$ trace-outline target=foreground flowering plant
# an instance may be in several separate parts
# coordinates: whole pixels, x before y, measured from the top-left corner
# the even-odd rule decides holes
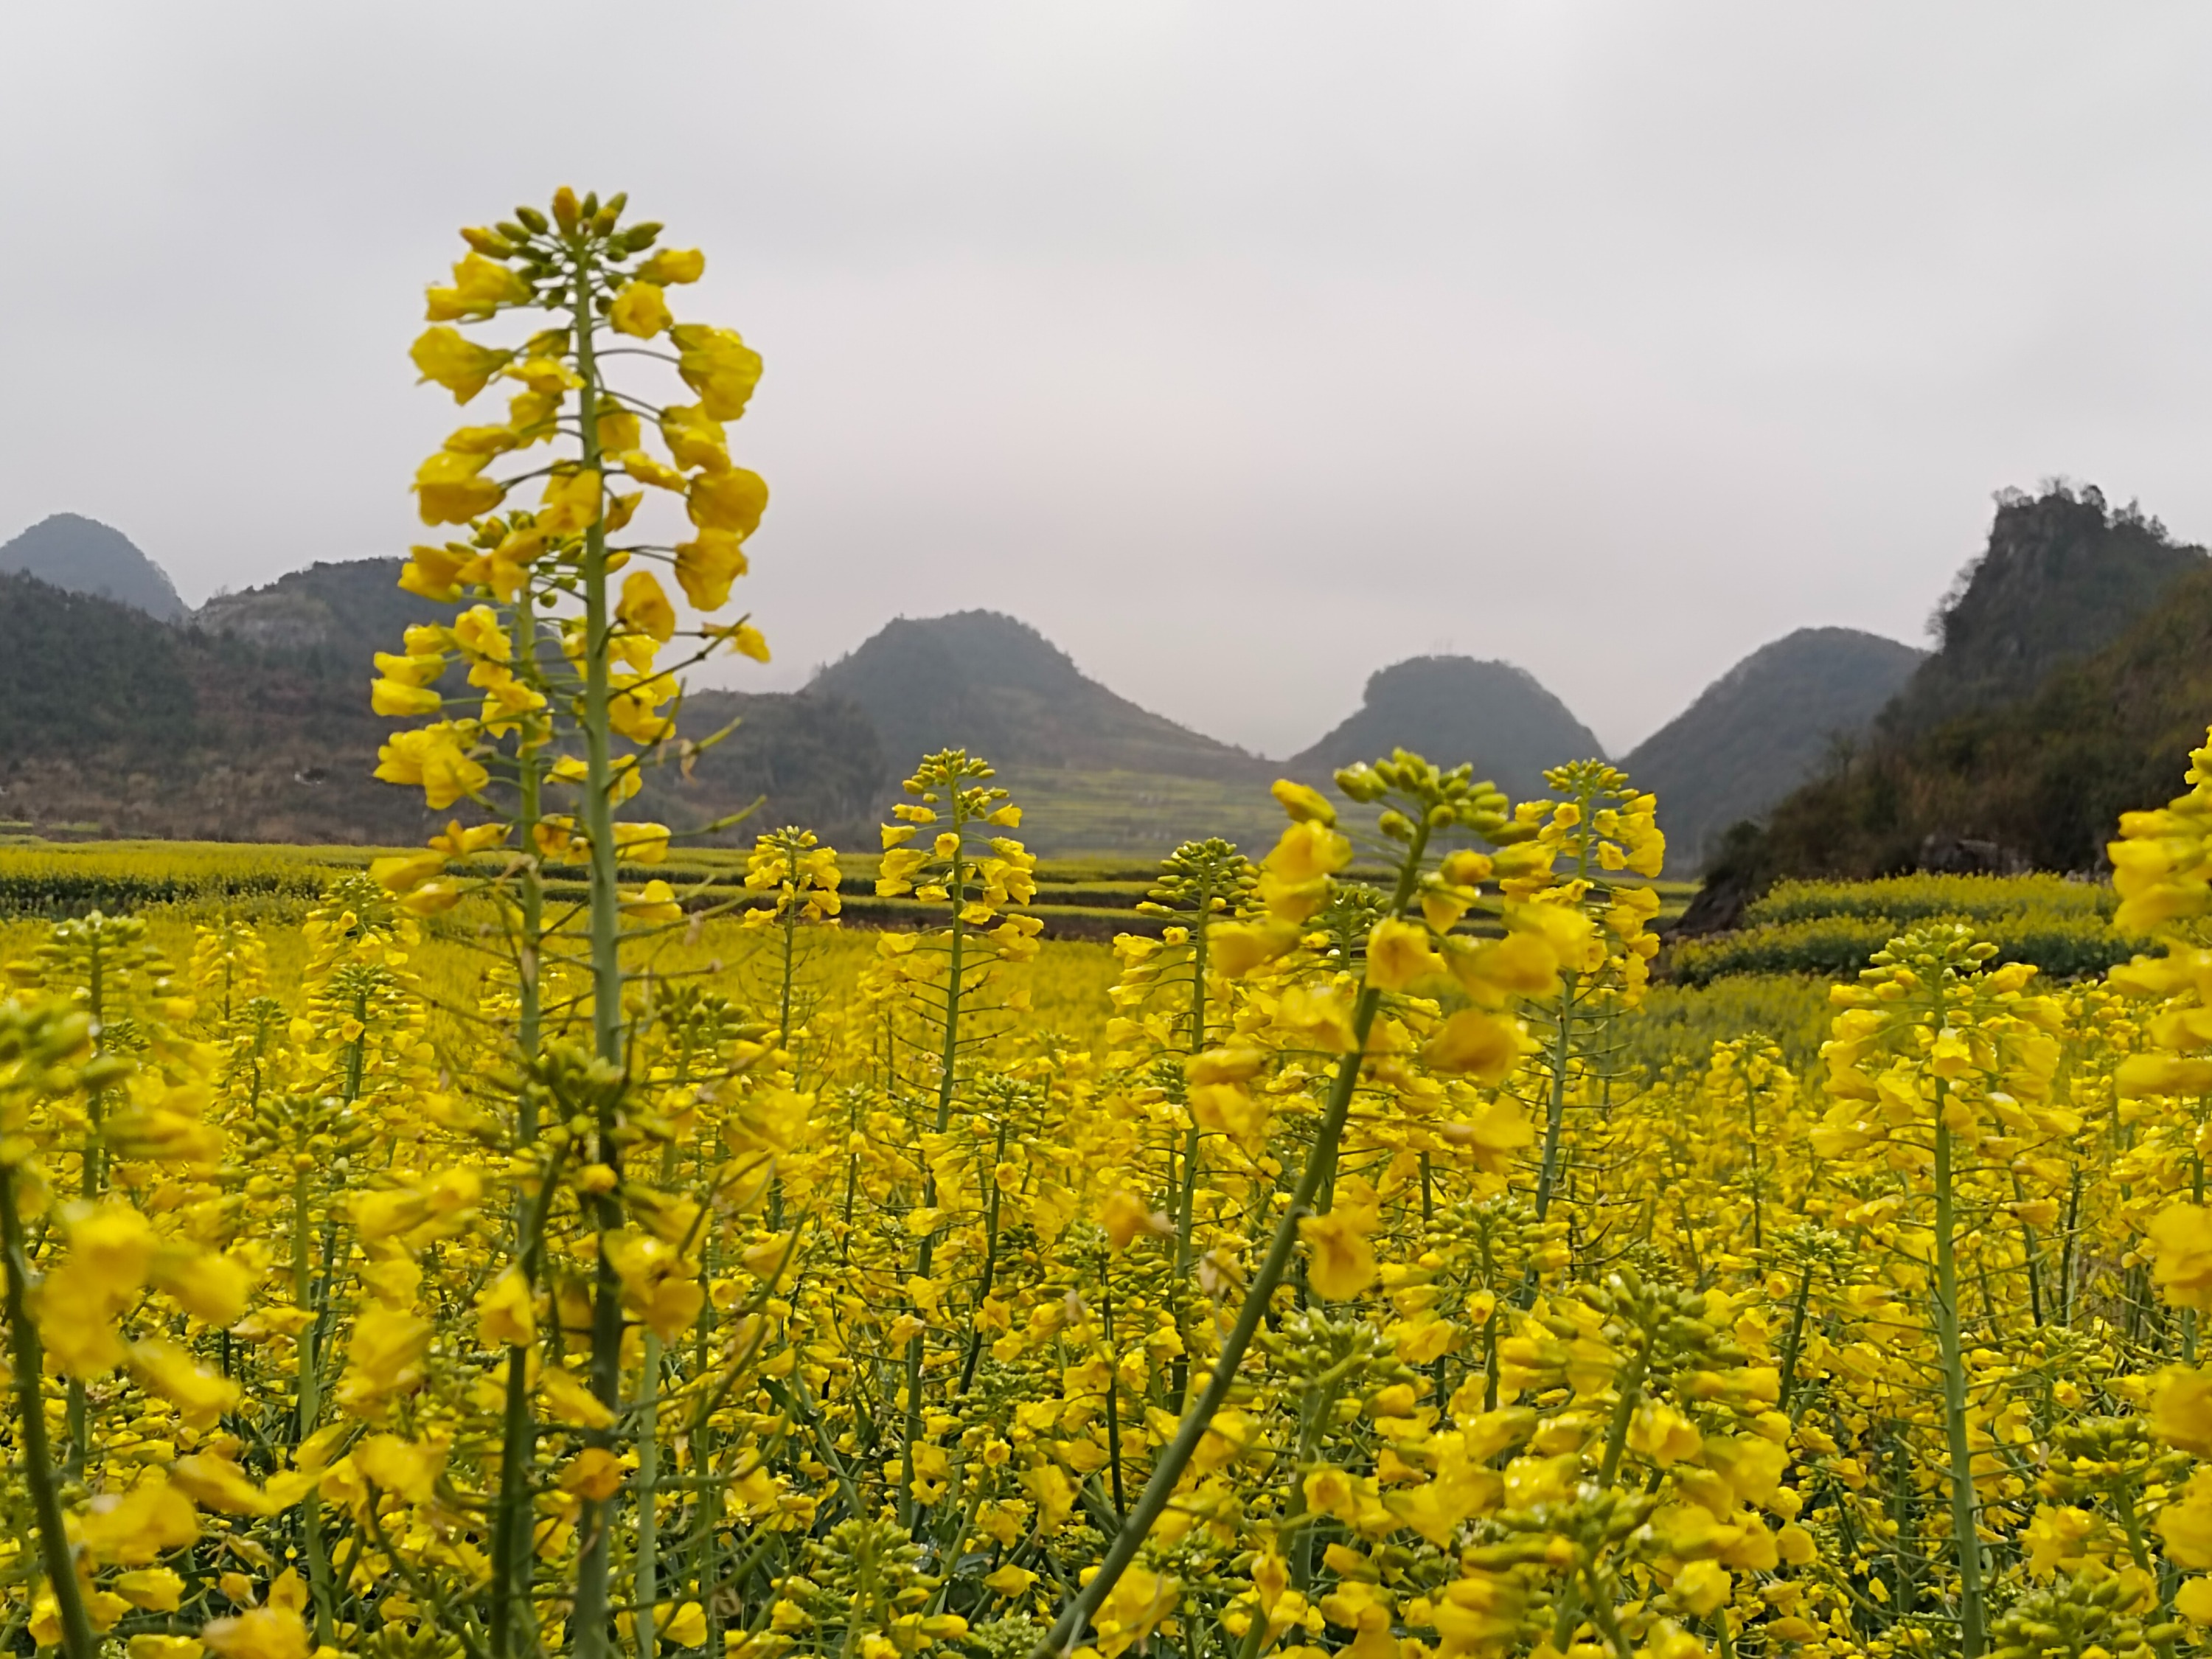
[[[1020,807],[983,757],[954,748],[921,757],[884,830],[874,886],[917,922],[846,940],[843,862],[802,826],[756,834],[731,915],[681,875],[684,828],[623,816],[698,752],[677,730],[682,670],[710,652],[767,653],[726,606],[766,494],[727,451],[760,364],[734,333],[674,320],[669,296],[704,269],[607,202],[568,193],[469,239],[415,359],[463,404],[501,386],[506,418],[453,433],[416,478],[422,514],[454,539],[414,550],[404,583],[449,611],[379,661],[376,707],[399,720],[380,768],[446,821],[424,846],[337,883],[295,929],[212,920],[166,955],[143,919],[65,921],[11,967],[0,1014],[0,1237],[11,1383],[0,1605],[11,1644],[151,1659],[658,1655],[1257,1659],[2183,1653],[2212,1641],[2212,1370],[2197,1351],[2211,1297],[2212,747],[2168,809],[2128,817],[2112,850],[2124,921],[2162,942],[2100,981],[2056,984],[1941,919],[1902,934],[1833,1000],[1831,1040],[1803,1076],[1771,1035],[1743,1031],[1653,1069],[1626,1063],[1657,947],[1657,803],[1602,762],[1565,764],[1532,802],[1402,751],[1277,794],[1286,823],[1271,848],[1195,841],[1167,859],[1113,954],[1042,941]]]

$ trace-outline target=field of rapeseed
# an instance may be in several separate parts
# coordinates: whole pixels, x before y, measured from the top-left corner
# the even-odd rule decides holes
[[[884,834],[872,884],[902,920],[878,932],[842,927],[847,872],[802,829],[757,834],[735,894],[688,877],[666,827],[622,818],[643,765],[684,763],[677,672],[709,651],[768,652],[750,620],[720,621],[767,492],[727,452],[759,362],[732,331],[672,321],[666,295],[704,263],[568,191],[470,240],[415,360],[460,401],[512,384],[506,421],[459,428],[418,475],[422,515],[457,539],[416,550],[404,580],[453,610],[380,660],[376,706],[402,719],[382,771],[455,819],[430,845],[319,883],[304,921],[282,854],[149,916],[0,921],[0,1240],[9,1373],[0,1623],[8,1646],[155,1659],[516,1659],[547,1653],[1322,1659],[2197,1652],[2211,1620],[2212,1379],[2197,1352],[2212,1279],[2203,1155],[2212,1079],[2212,747],[2172,808],[2119,826],[2117,929],[2158,942],[2109,972],[2043,975],[1936,898],[1831,992],[1822,1045],[1769,984],[1653,992],[1656,803],[1601,763],[1565,765],[1530,803],[1402,753],[1338,775],[1350,811],[1282,784],[1280,836],[1255,863],[1220,841],[1181,848],[1115,947],[1042,940],[1019,800],[960,750],[922,758]],[[617,539],[652,490],[685,507],[684,540]],[[667,404],[611,385],[607,364],[640,360],[698,399]],[[518,344],[483,346],[450,325],[538,313]],[[659,571],[704,619],[684,630]]]

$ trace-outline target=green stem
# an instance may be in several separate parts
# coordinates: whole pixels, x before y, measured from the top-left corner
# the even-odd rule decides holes
[[[318,1645],[329,1645],[333,1639],[334,1591],[317,1496],[311,1492],[301,1502],[300,1524],[308,1568],[309,1586]],[[301,1329],[297,1339],[298,1389],[294,1431],[294,1445],[302,1443],[315,1431],[319,1412],[319,1335],[322,1322],[319,1316]],[[295,1178],[293,1225],[293,1290],[295,1307],[304,1311],[313,1303],[312,1251],[312,1172],[301,1171]]]
[[[0,1250],[6,1257],[5,1312],[10,1334],[22,1454],[21,1467],[39,1528],[42,1560],[62,1625],[62,1646],[67,1659],[94,1659],[99,1649],[80,1590],[63,1514],[44,1413],[42,1345],[27,1309],[28,1265],[15,1186],[17,1172],[14,1167],[0,1167]]]
[[[798,923],[799,909],[795,901],[785,914],[782,928],[782,948],[778,1041],[779,1046],[787,1050],[791,1048],[792,1012],[794,975],[795,938]],[[787,854],[795,878],[799,854],[795,845],[787,848]]]
[[[842,1231],[841,1237],[841,1262],[849,1265],[857,1190],[859,1154],[854,1148],[854,1141],[859,1133],[862,1091],[854,1087],[848,1094],[848,1119],[846,1140],[846,1180],[842,1213]]]
[[[795,945],[799,908],[795,901],[784,910],[781,924],[781,956],[777,1046],[788,1053],[792,1050],[792,1009],[793,989]],[[784,1222],[784,1201],[780,1168],[771,1173],[769,1195],[769,1226],[772,1231],[781,1231]],[[787,835],[784,851],[795,893],[798,885],[799,854],[796,833]],[[799,1069],[794,1054],[792,1066],[795,1079]]]
[[[1186,1135],[1177,1200],[1175,1267],[1170,1285],[1172,1312],[1181,1349],[1171,1363],[1168,1392],[1178,1413],[1186,1405],[1192,1335],[1187,1304],[1194,1254],[1194,1204],[1200,1166],[1200,1129],[1194,1120]],[[1206,1039],[1206,975],[1208,969],[1207,921],[1213,895],[1210,885],[1200,894],[1200,921],[1192,927],[1193,958],[1190,1051],[1193,1057],[1205,1051]]]
[[[1763,1250],[1763,1202],[1759,1158],[1759,1133],[1757,1108],[1757,1091],[1747,1076],[1746,1089],[1749,1118],[1750,1188],[1753,1210],[1753,1241],[1755,1252]]]
[[[399,1551],[395,1548],[384,1528],[375,1510],[382,1492],[372,1482],[367,1486],[367,1501],[361,1508],[370,1535],[413,1598],[428,1610],[428,1628],[450,1632],[469,1659],[489,1659],[464,1622],[453,1616],[447,1600],[439,1593],[434,1584],[424,1581]]]
[[[589,938],[594,1045],[599,1060],[618,1068],[623,1060],[619,896],[612,812],[613,772],[610,732],[610,631],[604,520],[586,527],[580,586],[585,614],[585,691],[580,724],[586,750],[586,826],[589,842]],[[580,1522],[585,1541],[578,1563],[574,1620],[574,1653],[581,1659],[601,1659],[610,1650],[611,1538],[619,1498],[586,1504]],[[619,1205],[602,1193],[592,1208],[600,1238],[594,1282],[590,1379],[594,1395],[611,1410],[620,1409],[621,1286],[605,1241],[622,1224]],[[579,387],[578,409],[584,469],[597,474],[601,467],[597,425],[598,376],[593,349],[593,264],[588,252],[578,249],[572,303]],[[616,1093],[601,1091],[595,1151],[598,1160],[619,1173]],[[600,1430],[593,1443],[612,1449],[613,1433]]]
[[[1170,1286],[1173,1315],[1181,1350],[1171,1361],[1168,1392],[1178,1413],[1187,1402],[1191,1346],[1194,1337],[1187,1302],[1194,1251],[1194,1231],[1195,1193],[1200,1164],[1200,1127],[1194,1121],[1187,1133],[1182,1158],[1183,1170],[1177,1201],[1176,1260]]]
[[[643,1339],[643,1364],[640,1395],[639,1464],[635,1486],[638,1506],[637,1534],[635,1547],[636,1651],[641,1659],[654,1659],[656,1646],[654,1616],[659,1597],[658,1571],[658,1522],[655,1491],[659,1476],[658,1388],[662,1348],[658,1334],[648,1329]]]
[[[1914,1609],[1916,1597],[1912,1553],[1917,1530],[1911,1481],[1911,1456],[1902,1424],[1893,1424],[1890,1447],[1891,1495],[1890,1510],[1893,1603],[1899,1614],[1910,1614]]]
[[[302,1170],[295,1176],[293,1224],[293,1291],[295,1309],[305,1312],[311,1308],[313,1297],[313,1267],[312,1171]],[[298,1387],[294,1444],[302,1443],[314,1431],[319,1409],[319,1374],[314,1349],[315,1325],[312,1322],[301,1330],[298,1340]]]
[[[2081,1185],[2080,1164],[2073,1164],[2069,1179],[2069,1193],[2061,1255],[2059,1283],[2054,1296],[2063,1326],[2072,1328],[2075,1297],[2075,1251]]]
[[[1637,1354],[1620,1384],[1597,1480],[1599,1487],[1609,1487],[1614,1480],[1648,1370],[1649,1349]],[[1553,1644],[1563,1650],[1568,1647],[1583,1605],[1574,1580],[1564,1587],[1553,1623]],[[1594,1618],[1609,1614],[1609,1601],[1601,1608],[1598,1604],[1602,1599],[1593,1595],[1591,1605]],[[1590,1582],[1586,1572],[1583,1582]]]
[[[537,831],[541,814],[542,766],[526,726],[517,755],[519,797],[517,826],[521,857],[521,927],[518,943],[519,1046],[525,1059],[535,1059],[540,1047],[542,1012],[541,975],[544,930],[544,887],[537,847]],[[510,653],[535,677],[537,632],[532,590],[526,580],[517,597]],[[534,1097],[526,1087],[518,1101],[517,1138],[526,1145],[538,1139]]]
[[[1648,1352],[1637,1354],[1620,1386],[1598,1478],[1600,1486],[1609,1486],[1616,1475],[1636,1407],[1642,1399],[1642,1390],[1649,1364]]]
[[[493,1590],[490,1636],[495,1659],[511,1659],[520,1650],[518,1627],[530,1593],[533,1554],[526,1506],[536,1443],[530,1404],[530,1350],[524,1345],[509,1345],[501,1422],[500,1474],[492,1553]],[[538,1058],[541,1042],[544,886],[535,836],[541,814],[542,768],[527,724],[517,745],[518,792],[517,830],[520,856],[520,932],[517,942],[518,1047],[526,1062]],[[534,1200],[518,1206],[515,1261],[534,1294],[536,1251],[555,1183],[549,1168]],[[518,667],[536,679],[537,633],[532,587],[526,580],[516,598],[510,652]],[[530,1146],[538,1139],[535,1096],[526,1082],[517,1097],[515,1133],[518,1147]]]
[[[1563,1136],[1568,1070],[1571,1057],[1572,985],[1564,981],[1559,1000],[1552,1048],[1546,1124],[1534,1213],[1539,1223],[1546,1219],[1557,1182]]]
[[[368,1012],[367,991],[362,991],[356,994],[353,1010],[354,1022],[361,1030],[349,1046],[343,1098],[349,1103],[357,1101],[362,1094],[364,1079],[366,1030]]]
[[[1618,1623],[1613,1607],[1613,1596],[1601,1579],[1595,1560],[1586,1559],[1580,1575],[1589,1593],[1594,1621],[1618,1659],[1629,1659],[1631,1648]]]
[[[1967,1432],[1966,1389],[1959,1316],[1959,1286],[1954,1253],[1954,1203],[1951,1132],[1943,1119],[1948,1091],[1938,1091],[1935,1137],[1936,1316],[1950,1472],[1952,1522],[1960,1578],[1960,1659],[1978,1659],[1984,1649],[1984,1616],[1980,1548],[1976,1522],[1977,1496],[1972,1479]]]
[[[96,1089],[88,1095],[86,1135],[81,1157],[80,1194],[87,1203],[96,1200],[105,1182],[104,1145],[100,1133],[106,1091]],[[66,1383],[66,1422],[69,1442],[66,1472],[72,1481],[81,1481],[89,1456],[90,1425],[86,1384],[82,1379],[72,1376]],[[96,925],[88,930],[87,1011],[92,1018],[96,1055],[102,1052],[100,1039],[104,1024],[105,974],[103,933]]]
[[[1562,1146],[1569,1067],[1573,1055],[1572,1030],[1575,993],[1579,976],[1563,975],[1553,1035],[1545,1133],[1535,1208],[1537,1222],[1545,1220],[1558,1183]],[[1577,878],[1586,878],[1589,873],[1588,834],[1584,835],[1577,867]],[[1585,795],[1577,799],[1584,824],[1589,822],[1589,800]],[[1523,1295],[1533,1299],[1535,1281],[1533,1269]]]
[[[1314,1145],[1295,1189],[1198,1401],[1185,1414],[1099,1569],[1031,1651],[1031,1659],[1050,1659],[1072,1653],[1078,1638],[1132,1561],[1165,1508],[1213,1417],[1228,1398],[1240,1364],[1295,1254],[1298,1224],[1310,1209],[1325,1171],[1332,1166],[1357,1085],[1366,1044],[1381,1000],[1380,990],[1364,983],[1352,1012],[1352,1049],[1340,1060]],[[1418,827],[1403,865],[1389,914],[1402,917],[1413,896],[1429,833],[1425,822]]]
[[[963,852],[956,849],[946,884],[951,911],[949,971],[945,994],[945,1024],[934,1131],[941,1136],[949,1129],[951,1107],[955,1095],[958,1024],[963,994],[966,866]],[[915,1521],[914,1449],[923,1435],[922,1390],[926,1331],[910,1339],[907,1356],[906,1431],[902,1450],[902,1483],[898,1499],[901,1524],[910,1528]],[[924,1206],[934,1207],[938,1191],[933,1169],[926,1150],[922,1158]],[[965,825],[957,778],[949,789],[952,813],[951,833],[958,838]],[[918,1274],[927,1279],[933,1261],[933,1235],[927,1235],[920,1244]]]
[[[1796,1366],[1802,1350],[1802,1335],[1807,1317],[1814,1268],[1809,1261],[1804,1270],[1794,1304],[1790,1328],[1785,1341],[1780,1371],[1778,1406],[1786,1411],[1795,1384]]]
[[[1119,1371],[1114,1339],[1110,1260],[1102,1269],[1102,1330],[1108,1370],[1105,1401],[1112,1498],[1116,1523],[1124,1522],[1127,1513],[1121,1446],[1118,1400]]]
[[[490,1635],[496,1659],[506,1659],[516,1651],[514,1638],[516,1605],[527,1593],[528,1549],[517,1550],[518,1524],[525,1501],[527,1474],[523,1462],[532,1455],[534,1442],[529,1402],[528,1349],[509,1346],[501,1433],[501,1462],[493,1551],[494,1584]]]
[[[1291,1470],[1291,1490],[1285,1508],[1285,1523],[1297,1523],[1308,1511],[1304,1483],[1322,1435],[1331,1425],[1344,1377],[1340,1368],[1332,1368],[1328,1383],[1301,1413],[1300,1436]],[[1316,1526],[1300,1526],[1291,1562],[1293,1584],[1303,1593],[1311,1587],[1313,1575],[1312,1559]]]
[[[1001,1194],[995,1177],[996,1166],[1004,1163],[1008,1130],[1007,1120],[1002,1115],[997,1127],[994,1169],[988,1179],[985,1208],[986,1254],[975,1298],[978,1310],[994,1292],[1000,1231]],[[972,1322],[957,1392],[964,1396],[971,1384],[982,1344],[982,1330]]]
[[[2181,1316],[2183,1357],[2185,1363],[2194,1364],[2197,1356],[2198,1312],[2195,1308],[2183,1310]],[[2192,1155],[2192,1203],[2202,1206],[2204,1197],[2204,1165],[2202,1155]]]
[[[2032,1318],[2036,1326],[2040,1327],[2044,1322],[2040,1279],[2041,1261],[2037,1234],[2033,1224],[2023,1221],[2024,1264],[2030,1297]],[[2024,1186],[2016,1173],[2012,1179],[2016,1200],[2024,1202],[2026,1197]]]
[[[688,1553],[688,1570],[695,1596],[705,1611],[708,1633],[707,1650],[710,1654],[722,1652],[723,1619],[719,1598],[714,1595],[720,1561],[719,1534],[721,1522],[723,1482],[714,1476],[717,1453],[711,1413],[694,1419],[690,1431],[692,1467],[708,1478],[695,1507]],[[708,1374],[707,1345],[714,1313],[710,1293],[715,1268],[714,1230],[707,1229],[701,1239],[700,1282],[703,1300],[694,1329],[694,1365],[697,1375]]]
[[[945,1004],[945,1026],[935,1128],[942,1135],[949,1127],[951,1108],[955,1092],[958,1024],[962,1002],[965,930],[961,914],[965,903],[965,864],[963,856],[956,852],[948,889],[951,895],[950,959]],[[958,835],[962,829],[955,788],[954,834]],[[933,1193],[927,1201],[934,1203]]]
[[[494,1588],[491,1636],[495,1654],[504,1659],[516,1652],[517,1626],[527,1607],[533,1559],[529,1488],[536,1445],[534,1424],[530,1409],[530,1349],[524,1345],[509,1345],[502,1424],[500,1480],[493,1546]],[[557,1187],[558,1158],[550,1160],[520,1228],[515,1262],[534,1297],[543,1232]]]

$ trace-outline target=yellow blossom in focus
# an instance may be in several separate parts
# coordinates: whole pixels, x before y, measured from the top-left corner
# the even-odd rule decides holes
[[[661,288],[651,281],[632,281],[615,297],[608,320],[617,331],[639,338],[650,338],[669,327],[672,320]]]
[[[306,1625],[297,1610],[273,1606],[251,1608],[237,1615],[213,1620],[202,1628],[199,1638],[207,1650],[224,1659],[308,1659],[310,1649]]]
[[[1297,1226],[1309,1249],[1308,1280],[1317,1294],[1330,1300],[1346,1300],[1362,1294],[1373,1282],[1378,1269],[1369,1238],[1380,1223],[1373,1188],[1355,1176],[1341,1182],[1334,1205],[1328,1213],[1301,1218]]]
[[[673,608],[659,582],[650,571],[634,571],[625,578],[617,613],[623,623],[659,642],[666,642],[674,635],[677,619]]]
[[[467,340],[453,328],[441,326],[429,329],[414,343],[410,354],[423,379],[438,384],[453,392],[456,403],[466,404],[513,358],[514,353],[480,347]]]

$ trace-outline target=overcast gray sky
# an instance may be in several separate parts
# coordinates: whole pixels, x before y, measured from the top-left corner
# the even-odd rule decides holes
[[[422,290],[461,250],[452,232],[574,185],[619,190],[711,261],[684,313],[741,328],[768,367],[736,446],[775,492],[746,586],[778,659],[744,684],[790,686],[893,617],[989,605],[1029,619],[1116,690],[1215,735],[1279,756],[1348,713],[1370,671],[1428,649],[1506,658],[1532,669],[1618,751],[1651,731],[1741,654],[1800,624],[1843,623],[1917,641],[1929,608],[1981,540],[1992,489],[2063,473],[2210,539],[2211,11],[2182,5],[1894,4],[1013,3],[171,5],[73,0],[0,18],[6,258],[0,538],[58,509],[111,521],[166,566],[190,602],[315,560],[398,552],[418,535],[405,485],[455,412],[407,363]]]

